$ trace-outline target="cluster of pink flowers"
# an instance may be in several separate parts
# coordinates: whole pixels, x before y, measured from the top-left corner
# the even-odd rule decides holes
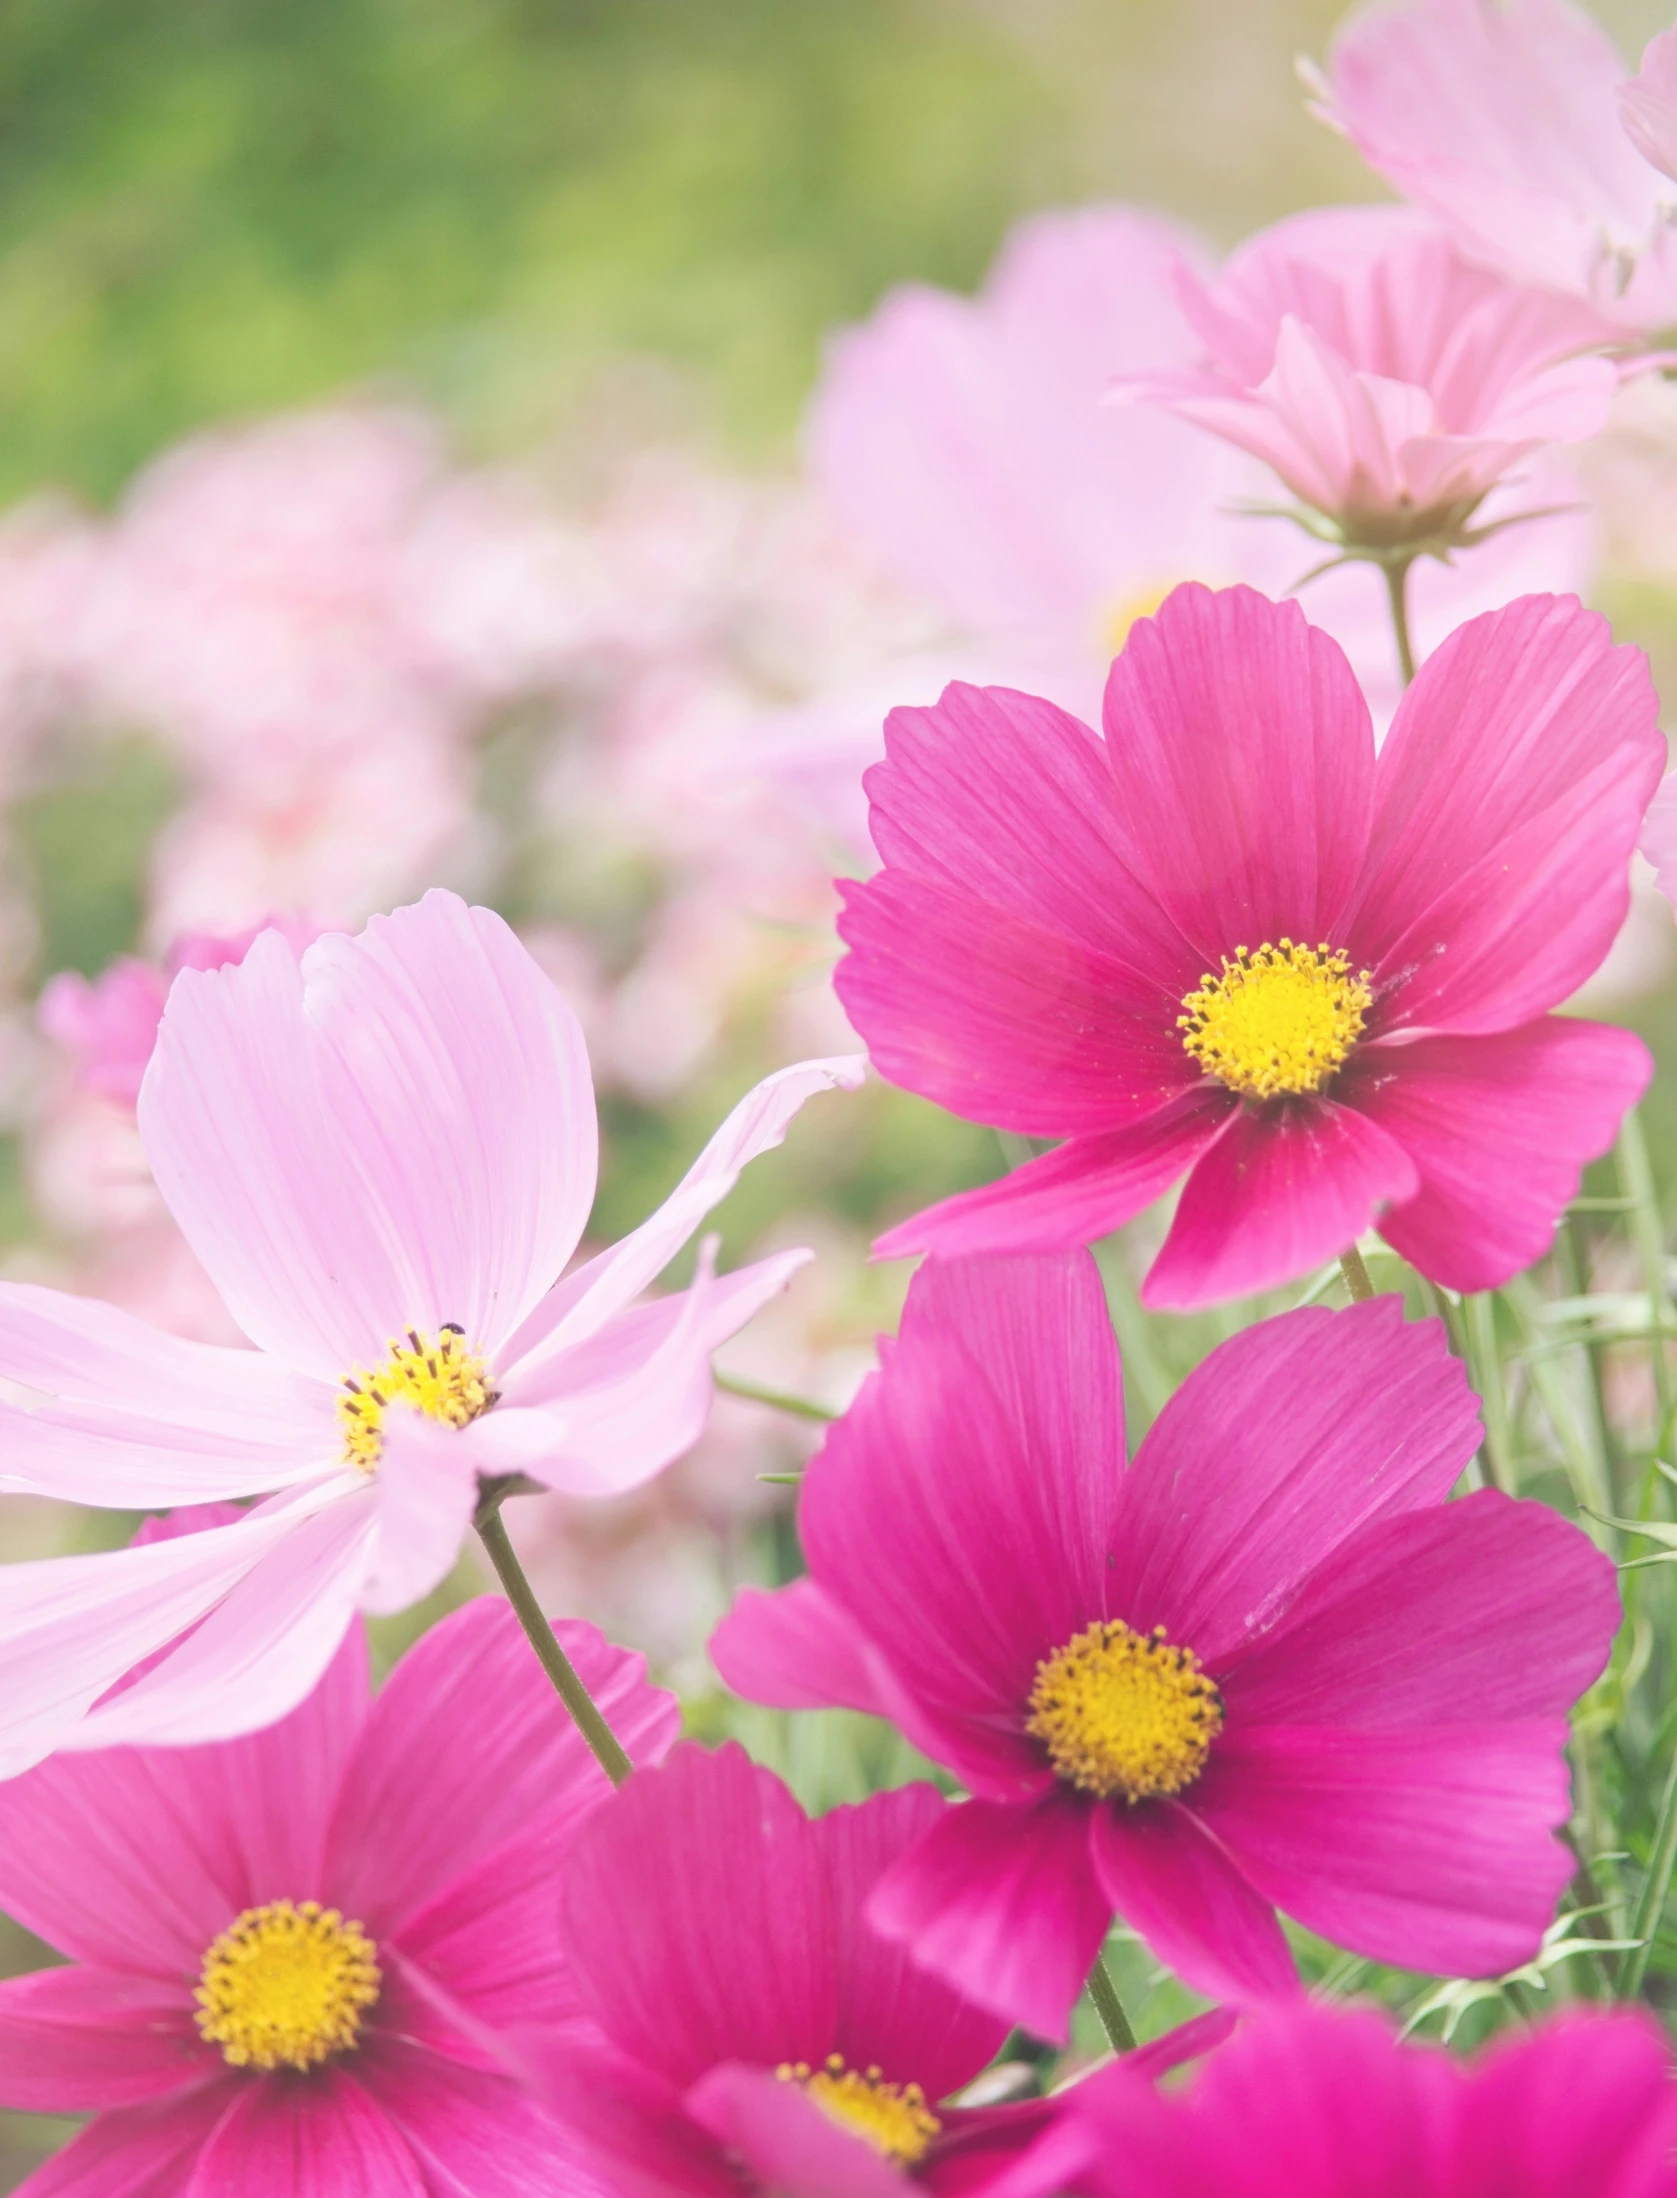
[[[505,480],[454,476],[407,415],[327,415],[188,449],[153,472],[104,534],[46,523],[21,565],[54,615],[20,622],[0,701],[20,735],[67,709],[156,727],[192,787],[159,855],[152,960],[51,983],[39,1016],[125,1144],[137,1199],[194,1277],[164,1322],[111,1298],[0,1279],[0,1490],[149,1519],[126,1545],[0,1566],[0,1905],[63,1960],[0,1985],[0,2106],[92,2119],[26,2186],[31,2198],[266,2197],[977,2198],[1677,2198],[1677,2070],[1648,2009],[1586,2007],[1467,2059],[1328,2000],[1369,1965],[1466,1984],[1537,1980],[1555,1925],[1611,1912],[1571,1829],[1571,1714],[1607,1671],[1634,1687],[1608,1529],[1483,1480],[1495,1355],[1462,1355],[1463,1305],[1532,1268],[1651,1076],[1642,1039],[1568,1010],[1623,931],[1638,845],[1671,874],[1677,811],[1648,663],[1563,585],[1580,537],[1524,468],[1602,435],[1622,384],[1657,370],[1677,121],[1677,32],[1632,81],[1564,0],[1398,0],[1342,34],[1320,100],[1412,204],[1297,216],[1208,272],[1190,239],[1113,209],[1029,225],[977,304],[911,291],[836,350],[810,430],[826,506],[652,467],[581,537]],[[801,1574],[739,1595],[709,1644],[738,1712],[856,1712],[894,1727],[932,1774],[817,1816],[738,1742],[681,1739],[681,1705],[589,1623],[546,1617],[502,1512],[650,1489],[705,1434],[714,1355],[810,1263],[802,1245],[657,1286],[750,1164],[872,1068],[882,1080],[1044,1151],[885,1230],[879,1256],[921,1255],[898,1330],[800,1478]],[[590,682],[612,737],[549,766],[542,797],[678,877],[636,976],[655,1023],[732,959],[741,909],[820,911],[820,837],[872,848],[840,890],[838,996],[868,1054],[816,1052],[749,1088],[656,1211],[615,1243],[586,1244],[601,1152],[583,969],[445,886],[348,929],[420,871],[468,869],[467,742],[508,699]],[[1140,1294],[1179,1314],[1306,1282],[1309,1302],[1229,1323],[1129,1450],[1121,1355],[1094,1246],[1182,1185]],[[1639,1997],[1677,1856],[1672,1778],[1632,1935],[1591,1938],[1601,1996]],[[475,1531],[503,1586],[429,1627],[372,1691],[367,1622],[421,1613]],[[1175,2022],[1138,2048],[1106,1962],[1113,1933],[1173,1981]],[[623,1078],[644,1095],[702,1053],[715,999]],[[937,676],[941,693],[894,707],[867,772],[866,695]],[[1310,609],[1286,598],[1304,540],[1330,555]],[[1413,1289],[1375,1296],[1362,1256],[1372,1232]],[[1076,2023],[1086,1993],[1116,2052],[1091,2070]],[[1665,1289],[1650,1245],[1644,1323],[1663,1350]]]

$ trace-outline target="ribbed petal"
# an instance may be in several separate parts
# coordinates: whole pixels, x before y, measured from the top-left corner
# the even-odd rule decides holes
[[[1240,2008],[1288,1997],[1301,1990],[1294,1963],[1268,1897],[1258,1891],[1216,1836],[1187,1808],[1168,1800],[1131,1807],[1109,1802],[1094,1813],[1091,1826],[1092,1861],[1107,1900],[1165,1964],[1195,1989]]]

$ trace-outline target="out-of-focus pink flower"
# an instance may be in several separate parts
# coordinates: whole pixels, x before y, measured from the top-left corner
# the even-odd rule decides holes
[[[1333,522],[1338,540],[1379,548],[1459,544],[1488,492],[1544,442],[1583,442],[1601,431],[1622,375],[1619,365],[1598,353],[1616,338],[1613,327],[1581,302],[1508,282],[1468,263],[1426,219],[1406,209],[1354,207],[1305,212],[1261,233],[1237,250],[1216,282],[1208,285],[1184,265],[1178,276],[1183,309],[1204,348],[1195,364],[1154,366],[1119,376],[1115,395],[1159,404],[1265,461],[1293,495]]]
[[[1677,241],[1670,224],[1675,201],[1668,173],[1671,49],[1656,39],[1635,85],[1606,31],[1582,8],[1558,0],[1383,0],[1363,10],[1335,37],[1316,112],[1353,141],[1365,160],[1408,198],[1447,224],[1467,252],[1514,277],[1572,295],[1628,330],[1657,331],[1677,319]]]
[[[1104,742],[1048,703],[1002,690],[950,689],[936,709],[896,711],[868,787],[883,872],[847,889],[838,991],[881,1073],[973,1120],[1067,1142],[992,1185],[962,1194],[891,1230],[877,1247],[888,1255],[1055,1249],[1104,1236],[1188,1174],[1171,1231],[1143,1287],[1148,1304],[1182,1309],[1280,1284],[1335,1256],[1372,1224],[1425,1274],[1463,1291],[1495,1287],[1542,1254],[1584,1162],[1605,1150],[1650,1073],[1646,1049],[1627,1031],[1549,1015],[1601,963],[1629,906],[1628,864],[1665,755],[1645,659],[1573,600],[1530,596],[1461,628],[1422,667],[1377,758],[1368,713],[1342,652],[1293,605],[1188,585],[1134,630],[1107,687]]]
[[[1503,2039],[1468,2062],[1441,2048],[1396,2040],[1384,2018],[1371,2011],[1300,2007],[1252,2018],[1203,2067],[1187,2092],[1161,2093],[1120,2061],[1060,2095],[1055,2128],[1008,2178],[1014,2198],[1382,2198],[1481,2198],[1516,2192],[1523,2198],[1670,2198],[1676,2187],[1677,2098],[1669,2045],[1648,2011],[1574,2009],[1531,2032]]]
[[[1642,155],[1669,180],[1677,181],[1677,28],[1657,36],[1645,49],[1639,77],[1619,87],[1618,99],[1625,130]]]
[[[1116,1910],[1188,1984],[1235,2006],[1292,1994],[1299,1983],[1274,1910],[1377,1960],[1449,1974],[1497,1974],[1531,1956],[1576,1862],[1554,1834],[1568,1816],[1567,1710],[1604,1667],[1620,1614],[1612,1564],[1551,1509],[1488,1491],[1446,1503],[1480,1436],[1477,1409],[1439,1323],[1405,1324],[1400,1299],[1286,1313],[1226,1341],[1181,1385],[1126,1466],[1120,1361],[1095,1261],[1082,1251],[1053,1258],[928,1264],[912,1283],[899,1338],[807,1471],[799,1505],[810,1577],[772,1595],[749,1590],[712,1642],[718,1668],[739,1693],[783,1707],[852,1706],[889,1718],[975,1797],[929,1824],[868,1898],[867,1919],[972,1998],[1045,2037],[1060,2037]]]
[[[553,1487],[605,1494],[644,1482],[698,1438],[711,1400],[710,1357],[808,1256],[789,1251],[717,1280],[705,1256],[689,1290],[643,1302],[643,1294],[752,1157],[778,1142],[808,1095],[858,1080],[859,1061],[812,1062],[778,1073],[745,1098],[657,1215],[560,1282],[594,1198],[597,1130],[586,1056],[573,1016],[499,917],[439,892],[350,938],[329,934],[299,956],[279,932],[264,932],[240,964],[175,980],[140,1097],[139,1125],[153,1174],[178,1226],[256,1350],[219,1349],[166,1336],[105,1305],[19,1284],[0,1285],[0,1371],[45,1397],[33,1410],[2,1405],[5,1486],[104,1506],[147,1507],[266,1494],[239,1522],[176,1545],[0,1569],[0,1774],[58,1748],[215,1738],[256,1728],[292,1707],[329,1660],[355,1609],[399,1610],[432,1589],[452,1565],[483,1477],[525,1472]],[[136,1662],[168,1646],[160,1665],[120,1697],[98,1700]]]
[[[487,1597],[441,1621],[403,1658],[377,1699],[369,1697],[365,1640],[356,1625],[302,1705],[250,1739],[187,1750],[120,1749],[43,1765],[0,1790],[0,1898],[70,1963],[0,1983],[0,2100],[23,2110],[97,2118],[24,2187],[33,2197],[126,2198],[134,2192],[353,2192],[366,2198],[433,2198],[468,2189],[487,2198],[575,2198],[593,2188],[574,2147],[510,2074],[509,2032],[562,2038],[575,2016],[575,1989],[560,1946],[556,1902],[531,1893],[561,1877],[567,1848],[612,1790],[557,1702],[506,1604]],[[643,1664],[581,1624],[555,1629],[633,1760],[656,1763],[679,1732],[678,1704],[646,1682]]]

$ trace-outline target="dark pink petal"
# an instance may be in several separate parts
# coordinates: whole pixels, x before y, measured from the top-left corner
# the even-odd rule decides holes
[[[548,2031],[523,2041],[537,2094],[585,2147],[612,2198],[739,2198],[740,2179],[715,2137],[691,2115],[679,2089],[637,2061],[610,2048],[578,2046]]]
[[[562,1881],[564,1856],[575,1828],[563,1812],[537,1815],[526,1832],[512,1836],[401,1926],[398,1938],[384,1942],[418,1970],[422,1984],[438,1988],[473,2021],[500,2031],[567,2021],[577,2016],[580,2004],[576,1985],[561,1950],[556,1888]]]
[[[1280,1285],[1304,1275],[1353,1244],[1384,1209],[1413,1196],[1419,1184],[1418,1170],[1402,1144],[1363,1113],[1325,1099],[1301,1105],[1238,1111],[1221,1137],[1196,1162],[1185,1186],[1171,1230],[1142,1287],[1143,1302],[1152,1308],[1186,1310]]]
[[[581,1833],[568,1854],[562,1897],[567,1948],[595,2017],[615,2044],[683,2089],[720,2062],[736,2060],[772,2067],[801,2059],[817,2066],[831,2050],[839,2003],[830,1905],[805,1817],[781,1783],[731,1744],[714,1754],[684,1743],[662,1767],[637,1774]]]
[[[1441,1503],[1477,1447],[1480,1429],[1476,1400],[1438,1322],[1406,1323],[1400,1298],[1387,1296],[1341,1311],[1304,1307],[1245,1330],[1224,1343],[1181,1385],[1148,1434],[1127,1477],[1113,1532],[1112,1608],[1140,1629],[1159,1624],[1213,1665],[1271,1624],[1308,1575],[1370,1522]]]
[[[903,2198],[906,2179],[862,2138],[840,2127],[794,2084],[779,2080],[772,2072],[731,2063],[710,2072],[688,2095],[689,2112],[731,2153],[740,2158],[760,2186],[782,2198]]]
[[[355,2198],[429,2198],[426,2181],[410,2150],[380,2108],[344,2066],[332,2065],[315,2072],[305,2084],[271,2080],[245,2083],[202,2151],[182,2198],[292,2198],[304,2192],[355,2194]]]
[[[997,2198],[1017,2198],[1012,2173],[1033,2150],[1057,2118],[1054,2101],[1037,2097],[990,2108],[959,2108],[943,2116],[943,2128],[930,2154],[918,2167],[917,2180],[939,2198],[968,2198],[966,2194],[995,2189]],[[1070,2187],[1038,2184],[1035,2189]]]
[[[609,1798],[611,1786],[556,1697],[509,1607],[497,1598],[481,1598],[432,1627],[400,1661],[375,1703],[348,1774],[328,1841],[328,1870],[335,1904],[360,1917],[375,1936],[397,1935],[405,1922],[537,1817],[571,1829]],[[644,1659],[610,1646],[591,1626],[567,1620],[554,1628],[602,1713],[635,1761],[658,1761],[680,1729],[674,1697],[647,1684]]]
[[[208,2137],[244,2090],[244,2081],[229,2074],[186,2096],[101,2114],[19,2186],[20,2198],[182,2198],[191,2185],[194,2166]]]
[[[206,2082],[223,2065],[217,2052],[203,2043],[194,2024],[190,1990],[183,1980],[163,1981],[78,1966],[45,1970],[0,1982],[0,2103],[14,2110],[39,2113],[77,2113],[136,2104]]]
[[[912,1738],[993,1799],[1022,1799],[1048,1782],[1040,1751],[1022,1735],[1025,1706],[1038,1662],[1106,1610],[1108,1525],[1125,1466],[1119,1359],[1097,1267],[1082,1250],[1052,1258],[929,1263],[913,1279],[898,1340],[807,1472],[799,1520],[813,1575],[869,1636],[895,1677]]]
[[[573,2135],[550,2118],[528,2091],[504,2075],[473,2068],[405,2039],[379,2038],[351,2064],[369,2100],[415,2162],[426,2198],[605,2198]],[[317,2187],[300,2181],[297,2198]],[[361,2186],[348,2186],[360,2198]]]
[[[806,1577],[776,1592],[747,1586],[711,1637],[708,1652],[727,1686],[747,1699],[786,1709],[846,1707],[888,1717],[892,1712],[892,1695],[881,1690],[867,1637],[847,1611],[814,1580]]]
[[[1459,2145],[1458,2191],[1520,2194],[1520,2198],[1660,2198],[1671,2190],[1671,2158],[1677,2134],[1677,2093],[1672,2086],[1671,2048],[1651,2011],[1638,2008],[1615,2011],[1573,2010],[1495,2046],[1474,2069]]]
[[[1112,1907],[1089,1861],[1090,1806],[1057,1788],[1031,1809],[972,1800],[954,1807],[881,1879],[868,1906],[868,1920],[971,1999],[1040,2036],[1062,2042],[1069,2036],[1069,2014],[1104,1940]]]
[[[1270,1727],[1223,1733],[1193,1797],[1193,1805],[1262,1893],[1310,1928],[1371,1959],[1448,1975],[1499,1975],[1532,1957],[1577,1860],[1554,1834],[1570,1813],[1569,1783],[1563,1753],[1568,1727],[1564,1714],[1547,1717],[1430,1726],[1418,1731]]]
[[[1599,964],[1624,914],[1629,856],[1666,757],[1655,696],[1641,651],[1614,645],[1607,621],[1569,597],[1530,596],[1460,627],[1428,660],[1406,695],[1380,756],[1376,781],[1376,816],[1366,864],[1343,934],[1356,959],[1390,982],[1414,970],[1389,1010],[1407,1020],[1470,1030],[1507,1029],[1565,998]]]
[[[980,1255],[1064,1252],[1084,1246],[1112,1232],[1159,1197],[1210,1148],[1233,1116],[1234,1101],[1223,1090],[1199,1088],[1128,1128],[1072,1140],[993,1183],[948,1198],[881,1235],[873,1246],[878,1257],[902,1257],[926,1251],[945,1260]]]
[[[967,889],[892,868],[864,883],[846,882],[840,932],[851,951],[836,980],[851,1021],[868,1039],[872,1063],[881,1075],[969,1119],[1033,1135],[1064,1136],[1099,1132],[1139,1120],[1197,1082],[1201,1073],[1175,1026],[1185,989],[1142,985],[1117,959],[1038,919],[981,899]]]
[[[171,1980],[195,1979],[210,1941],[244,1908],[277,1898],[304,1899],[322,1895],[322,1848],[327,1821],[367,1709],[366,1647],[358,1627],[335,1655],[322,1682],[289,1717],[246,1738],[189,1749],[116,1749],[83,1755],[60,1755],[0,1787],[0,1899],[9,1913],[63,1952],[93,1964]]]
[[[1342,1080],[1348,1102],[1399,1140],[1420,1170],[1419,1194],[1383,1215],[1378,1226],[1388,1242],[1432,1279],[1464,1292],[1501,1286],[1548,1250],[1557,1216],[1577,1189],[1584,1164],[1609,1149],[1624,1114],[1644,1090],[1653,1066],[1643,1042],[1627,1031],[1561,1017],[1546,1018],[1490,1037],[1432,1036],[1398,1048],[1374,1047],[1352,1063]]]
[[[1546,1507],[1484,1490],[1444,1507],[1376,1523],[1323,1560],[1274,1629],[1260,1634],[1217,1671],[1230,1732],[1267,1724],[1406,1728],[1546,1717],[1568,1710],[1603,1671],[1621,1615],[1615,1568],[1579,1528]]]
[[[1167,1966],[1195,1989],[1238,2008],[1292,1996],[1300,1989],[1293,1959],[1267,1896],[1259,1891],[1218,1838],[1189,1808],[1168,1800],[1129,1807],[1111,1802],[1094,1811],[1091,1830],[1092,1859],[1107,1900]]]
[[[1313,945],[1330,937],[1353,888],[1369,834],[1375,771],[1373,733],[1367,705],[1338,643],[1308,623],[1297,602],[1276,603],[1244,586],[1217,593],[1193,583],[1176,589],[1153,618],[1137,622],[1108,679],[1104,721],[1127,865],[1190,940],[1201,960],[1184,991],[1235,949],[1288,938]]]

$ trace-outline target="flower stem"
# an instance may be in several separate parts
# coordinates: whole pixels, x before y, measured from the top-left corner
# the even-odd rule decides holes
[[[1388,593],[1391,617],[1403,684],[1406,688],[1413,681],[1416,669],[1410,633],[1407,600],[1407,586],[1411,560],[1395,563],[1387,563],[1382,566]]]
[[[474,1520],[477,1530],[503,1588],[537,1656],[579,1732],[614,1786],[621,1786],[632,1772],[632,1762],[607,1725],[555,1634],[517,1558],[500,1513],[500,1495],[487,1496]]]
[[[716,1387],[725,1393],[774,1408],[794,1416],[821,1423],[829,1423],[840,1416],[836,1411],[817,1402],[794,1394],[763,1386],[713,1370],[713,1379]]]
[[[1133,2052],[1137,2042],[1111,1976],[1102,1956],[1097,1955],[1088,1979],[1088,1991],[1109,2042],[1116,2053]]]
[[[1628,2000],[1639,1996],[1651,1954],[1653,1941],[1664,1911],[1677,1859],[1677,1751],[1674,1754],[1663,1792],[1646,1878],[1631,1921],[1630,1936],[1639,1942],[1627,1956],[1618,1981],[1618,1997]]]
[[[1621,1188],[1627,1200],[1630,1230],[1642,1271],[1643,1286],[1649,1297],[1650,1352],[1662,1433],[1672,1416],[1673,1387],[1664,1334],[1668,1301],[1665,1277],[1664,1234],[1646,1141],[1637,1109],[1628,1110],[1621,1124],[1616,1157]]]
[[[1361,1303],[1372,1299],[1376,1294],[1365,1264],[1356,1246],[1352,1244],[1340,1254],[1341,1271],[1352,1303]]]

